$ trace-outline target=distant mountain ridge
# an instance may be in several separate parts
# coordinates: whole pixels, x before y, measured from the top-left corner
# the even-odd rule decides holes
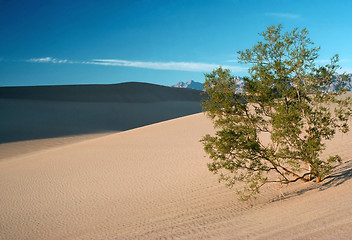
[[[183,82],[181,81],[171,87],[175,88],[185,88],[194,89],[198,90],[203,91],[202,83],[193,81],[194,80],[191,80],[187,82]]]
[[[202,91],[204,91],[202,83],[191,80],[187,82],[183,82],[181,81],[176,84],[175,84],[170,87],[177,88],[181,88],[194,89]],[[238,76],[234,76],[237,81],[238,85],[237,89],[239,90],[237,91],[242,91],[244,83],[243,77]],[[350,82],[350,84],[348,87],[351,92],[352,88],[352,73],[347,73],[349,74],[346,74]],[[337,75],[339,76],[342,77],[342,74]],[[332,88],[331,90],[333,90]]]

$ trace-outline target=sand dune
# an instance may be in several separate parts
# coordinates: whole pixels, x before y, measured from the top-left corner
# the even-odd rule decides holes
[[[14,156],[60,145],[79,141],[101,135],[127,130],[187,115],[196,113],[201,111],[200,102],[194,102],[177,101],[146,103],[130,103],[110,102],[106,103],[92,102],[61,102],[0,99],[0,109],[3,114],[0,120],[0,160],[6,157]]]
[[[0,87],[0,110],[2,114],[0,121],[0,143],[38,139],[97,133],[122,131],[199,112],[201,111],[200,102],[200,91],[191,89],[180,89],[144,83],[130,83],[102,85],[43,86],[25,87]]]
[[[178,89],[144,83],[121,83],[123,84],[101,85],[47,86],[27,87],[0,87],[0,109],[1,113],[0,124],[0,159],[21,155],[40,150],[67,144],[114,132],[123,131],[187,115],[201,112],[200,99],[200,91],[189,89]]]
[[[50,138],[39,139],[19,141],[0,144],[0,161],[6,161],[12,158],[29,154],[32,154],[38,151],[60,147],[66,145],[100,137],[105,136],[112,133],[106,132],[102,133],[84,134]]]
[[[36,86],[6,87],[0,87],[0,98],[7,99],[15,99],[47,101],[85,102],[150,102],[173,101],[200,101],[200,95],[201,91],[192,89],[174,88],[142,82],[125,82],[127,83],[110,84],[71,85]]]
[[[0,162],[0,239],[319,239],[349,239],[352,232],[352,189],[351,172],[352,135],[339,136],[329,144],[327,153],[340,153],[345,163],[334,173],[334,177],[321,183],[297,184],[281,189],[277,186],[268,186],[257,200],[245,203],[238,201],[235,192],[218,183],[216,178],[207,169],[206,164],[209,160],[205,157],[199,140],[202,135],[213,131],[211,123],[202,113],[184,117],[94,139],[46,150]],[[279,196],[285,196],[281,201]]]
[[[0,120],[0,143],[37,139],[97,133],[122,131],[191,114],[201,112],[200,102],[176,101],[170,101],[150,103],[132,103],[110,102],[103,103],[97,102],[61,102],[41,101],[0,99],[0,109],[3,114]]]

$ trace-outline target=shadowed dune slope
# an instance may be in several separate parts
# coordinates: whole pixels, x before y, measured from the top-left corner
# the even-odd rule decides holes
[[[228,189],[217,182],[217,178],[208,171],[206,164],[210,159],[205,158],[200,141],[202,135],[213,132],[212,124],[202,113],[188,116],[49,150],[42,151],[26,156],[0,162],[0,239],[194,239],[349,239],[352,233],[352,182],[351,177],[352,135],[338,136],[328,146],[326,154],[340,153],[344,161],[331,178],[321,183],[292,184],[290,188],[282,188],[272,185],[265,187],[258,199],[247,203],[239,202],[234,190]]]
[[[43,101],[20,100],[0,99],[0,107],[2,114],[0,121],[0,143],[67,136],[98,133],[122,131],[187,115],[201,112],[200,102],[173,101],[148,103],[131,103],[109,102],[65,102]]]
[[[122,131],[179,117],[200,112],[200,91],[189,89],[180,89],[144,83],[121,83],[123,84],[105,85],[48,86],[24,87],[6,87],[0,88],[0,111],[2,116],[0,120],[0,143],[7,143],[19,141],[48,138]]]
[[[81,102],[150,102],[173,101],[200,101],[201,96],[200,95],[201,91],[192,89],[186,89],[174,88],[147,83],[133,82],[126,82],[128,83],[112,84],[86,85],[45,86],[8,87],[0,87],[0,98],[11,99],[21,99],[47,101],[66,101],[70,102],[74,101]]]

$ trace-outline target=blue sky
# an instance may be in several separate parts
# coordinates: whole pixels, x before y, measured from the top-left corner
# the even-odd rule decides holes
[[[234,75],[243,76],[247,73],[246,66],[236,63],[237,51],[252,47],[260,38],[257,33],[264,31],[268,25],[283,24],[285,32],[297,27],[307,27],[313,42],[321,47],[319,63],[324,64],[336,53],[340,55],[342,71],[352,72],[352,17],[352,1],[348,0],[209,0],[127,0],[123,1],[59,0],[0,0],[0,86],[56,85],[77,84],[103,84],[133,81],[148,82],[163,85],[171,85],[180,81],[194,80],[204,83],[204,74],[220,65],[231,69]]]

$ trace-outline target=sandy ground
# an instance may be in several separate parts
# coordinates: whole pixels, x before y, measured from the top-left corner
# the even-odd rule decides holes
[[[68,144],[105,135],[139,127],[199,112],[201,111],[200,101],[168,101],[135,103],[131,102],[82,102],[33,100],[11,99],[0,99],[0,110],[1,114],[0,123],[0,162],[6,158],[13,157],[41,150]]]
[[[41,139],[70,137],[69,142],[75,136],[109,133],[127,130],[187,115],[201,112],[201,91],[192,89],[174,88],[153,84],[137,82],[127,82],[116,84],[70,85],[62,86],[33,86],[11,87],[0,87],[0,144],[37,139]]]
[[[209,160],[205,156],[199,139],[205,134],[213,131],[211,122],[201,113],[67,145],[38,151],[4,160],[0,162],[0,239],[350,239],[352,232],[352,157],[352,134],[337,137],[328,147],[327,154],[339,153],[344,161],[331,178],[321,183],[295,184],[288,188],[271,185],[263,189],[262,194],[258,199],[246,203],[238,201],[234,190],[228,189],[217,182],[217,178],[208,171],[206,164]]]
[[[50,138],[29,140],[4,143],[0,144],[0,162],[4,160],[6,161],[15,157],[36,153],[38,151],[55,148],[55,147],[59,147],[83,141],[100,137],[108,135],[116,132],[105,132],[103,133],[83,134],[79,135],[75,135],[63,137],[54,137]]]

